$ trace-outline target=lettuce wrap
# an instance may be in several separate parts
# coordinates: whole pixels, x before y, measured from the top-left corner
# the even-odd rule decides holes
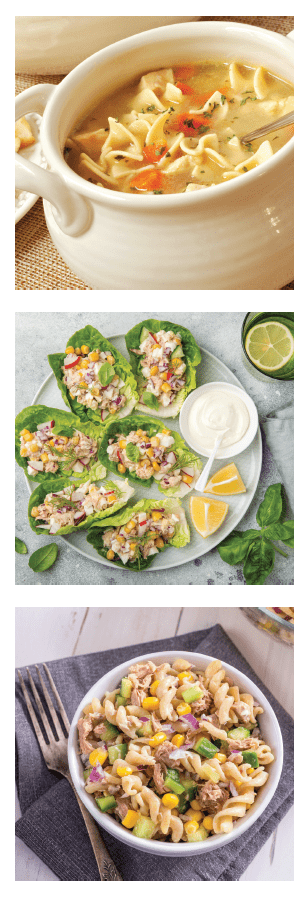
[[[170,437],[165,439],[161,433],[161,421],[157,418],[147,416],[140,414],[134,414],[127,417],[120,422],[112,420],[105,425],[99,452],[99,461],[108,469],[117,474],[120,473],[118,462],[122,461],[125,468],[123,476],[127,476],[130,481],[140,483],[145,487],[150,487],[155,481],[161,492],[168,496],[178,496],[182,497],[192,489],[200,473],[202,466],[202,462],[195,453],[190,450],[177,431],[168,431]],[[150,477],[139,476],[143,470],[139,464],[146,456],[146,448],[139,449],[137,444],[128,442],[125,449],[114,447],[113,454],[119,453],[115,461],[110,458],[111,444],[109,446],[109,440],[116,442],[118,433],[127,437],[131,431],[139,431],[140,427],[147,435],[149,440],[160,432],[160,446],[149,451],[155,455],[151,459],[153,461],[161,455],[161,441],[165,440],[166,446],[163,457],[164,462],[159,471],[154,471],[148,459],[149,470],[153,472]],[[174,485],[163,483],[176,475],[180,476],[185,475],[186,482],[182,481]],[[129,470],[129,461],[140,470]],[[142,443],[144,448],[146,439]],[[168,464],[164,461],[168,457]],[[157,468],[159,463],[155,461]]]
[[[33,405],[24,409],[17,415],[15,423],[15,457],[18,464],[23,468],[28,479],[37,483],[61,478],[59,477],[70,476],[81,481],[86,480],[91,476],[91,480],[103,479],[106,473],[101,471],[101,464],[98,460],[98,451],[93,457],[89,464],[79,472],[72,470],[74,459],[74,454],[71,448],[62,453],[54,446],[51,451],[59,465],[58,470],[53,473],[45,471],[37,471],[37,475],[28,474],[29,457],[22,457],[20,453],[21,443],[20,445],[21,433],[24,429],[30,430],[35,440],[35,434],[39,433],[39,429],[42,424],[55,422],[51,428],[53,437],[64,436],[70,439],[77,430],[98,443],[99,450],[102,430],[90,422],[82,421],[70,412],[41,405]]]
[[[89,324],[77,332],[67,341],[67,346],[71,346],[75,349],[87,345],[90,352],[96,351],[109,353],[115,360],[112,365],[108,364],[103,365],[103,380],[99,376],[100,383],[108,384],[112,375],[116,375],[124,382],[124,386],[120,388],[120,394],[126,396],[126,404],[113,415],[113,419],[127,416],[133,409],[138,401],[137,386],[130,364],[118,350],[96,329]],[[76,397],[72,397],[68,388],[63,381],[63,369],[66,352],[48,355],[48,360],[56,378],[58,386],[62,394],[65,404],[69,406],[72,412],[83,421],[91,421],[95,424],[101,425],[104,419],[100,409],[89,408],[78,402]]]
[[[132,370],[136,378],[139,397],[137,408],[145,414],[156,414],[160,417],[177,417],[186,397],[196,386],[196,373],[195,369],[201,361],[201,352],[193,336],[189,330],[177,324],[167,321],[159,321],[155,319],[146,319],[133,327],[126,335],[126,343],[129,353]],[[182,345],[179,352],[186,367],[182,386],[176,394],[171,404],[165,407],[159,402],[156,396],[147,389],[142,370],[140,348],[140,344],[150,335],[158,333],[159,331],[172,332],[180,336]],[[175,349],[169,357],[170,366],[178,352]]]
[[[80,496],[87,485],[79,481],[76,483],[68,478],[60,478],[57,480],[45,481],[37,486],[31,495],[28,508],[29,523],[33,531],[39,535],[49,533],[52,535],[42,520],[39,520],[30,513],[44,503],[45,497],[49,494],[53,494],[56,509],[57,499],[55,494],[67,488],[72,489],[74,497],[66,501],[60,498],[60,503],[64,509],[69,505],[74,505],[76,509],[79,503],[76,499],[75,492]],[[113,492],[116,496],[116,500],[111,506],[109,505],[106,509],[89,514],[77,524],[69,524],[52,531],[58,535],[66,535],[75,531],[89,528],[96,521],[101,520],[106,517],[110,518],[111,512],[115,513],[125,505],[134,492],[133,488],[129,485],[127,480],[123,481],[110,481],[104,480],[102,485],[105,492]],[[95,482],[95,486],[99,490],[99,485]],[[90,480],[87,482],[91,485],[94,482]]]
[[[161,512],[161,500],[155,501],[142,499],[133,506],[129,506],[118,514],[110,516],[102,521],[95,521],[91,526],[86,539],[97,551],[103,557],[107,558],[109,548],[103,544],[103,536],[109,528],[121,528],[128,524],[136,515],[149,514],[153,511]],[[190,532],[183,509],[179,500],[168,498],[163,501],[163,512],[167,515],[174,514],[179,516],[178,522],[176,522],[174,535],[164,544],[162,548],[158,548],[158,552],[163,551],[170,545],[180,549],[190,542]],[[136,571],[144,570],[151,565],[154,555],[144,558],[141,552],[137,547],[137,556],[135,560],[124,563],[116,553],[112,564]],[[148,539],[148,533],[134,538],[138,545],[144,545]]]

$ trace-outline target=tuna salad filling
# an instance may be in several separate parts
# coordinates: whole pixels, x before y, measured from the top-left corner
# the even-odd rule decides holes
[[[106,557],[111,561],[117,555],[123,564],[134,561],[139,557],[146,558],[159,552],[174,535],[176,525],[179,520],[179,515],[173,513],[167,514],[163,508],[157,509],[148,512],[141,512],[132,516],[125,525],[106,530],[102,537],[104,547],[108,549]]]
[[[64,384],[68,389],[72,399],[76,399],[78,403],[90,409],[101,410],[101,418],[103,422],[110,414],[114,414],[124,407],[127,401],[126,397],[122,390],[125,386],[125,382],[116,374],[114,367],[115,359],[108,351],[90,350],[88,346],[74,348],[69,346],[66,350],[66,356],[62,368]]]
[[[155,396],[159,404],[166,408],[172,403],[177,393],[186,386],[186,365],[183,359],[184,353],[180,334],[169,331],[160,330],[156,333],[149,332],[140,344],[139,350],[133,350],[135,354],[144,356],[141,361],[142,373],[144,379],[141,385],[141,391],[148,392]]]
[[[119,473],[123,475],[126,471],[133,472],[142,480],[148,480],[153,476],[165,488],[179,486],[182,482],[188,485],[192,483],[194,475],[187,470],[181,470],[178,466],[177,458],[173,448],[175,441],[168,429],[164,428],[150,438],[145,429],[132,430],[126,436],[122,433],[116,434],[117,440],[109,439],[109,445],[107,451],[110,461],[115,462]]]
[[[27,471],[30,476],[35,477],[38,472],[55,473],[59,471],[66,473],[82,473],[92,462],[97,460],[97,454],[98,450],[97,441],[87,436],[79,430],[75,430],[71,438],[54,434],[52,429],[55,422],[51,421],[38,425],[37,431],[31,432],[25,428],[20,432],[20,456],[28,459]]]
[[[107,489],[103,486],[99,487],[89,480],[75,489],[74,483],[57,492],[47,494],[42,504],[32,507],[31,516],[37,520],[43,522],[40,527],[47,530],[52,534],[56,533],[61,527],[76,526],[85,520],[89,516],[96,512],[100,512],[112,507],[121,494],[114,484],[114,489]]]

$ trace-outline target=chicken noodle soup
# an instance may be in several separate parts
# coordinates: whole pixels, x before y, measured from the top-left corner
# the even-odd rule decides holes
[[[268,778],[267,766],[275,759],[271,749],[262,739],[258,718],[264,711],[250,694],[241,692],[224,670],[221,661],[215,659],[203,671],[185,660],[178,658],[172,664],[144,660],[131,666],[117,689],[101,698],[95,698],[84,709],[78,724],[81,759],[84,769],[84,789],[93,795],[100,810],[111,814],[137,837],[178,842],[200,842],[213,835],[231,832],[235,824],[257,800],[258,791]]]
[[[101,102],[66,141],[65,156],[69,165],[82,177],[104,188],[136,194],[153,194],[187,192],[209,187],[241,176],[268,159],[289,140],[293,133],[293,126],[277,130],[245,147],[241,142],[241,137],[283,116],[294,109],[293,86],[260,67],[255,68],[233,62],[220,64],[184,65],[147,73],[136,83],[119,91]]]

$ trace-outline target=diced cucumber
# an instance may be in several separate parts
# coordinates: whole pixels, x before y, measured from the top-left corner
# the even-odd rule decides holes
[[[123,677],[121,681],[120,691],[120,695],[125,698],[130,698],[132,689],[132,685],[131,681],[127,678]]]
[[[141,728],[136,731],[138,736],[143,737],[150,736],[154,733],[153,732],[150,719],[148,722],[143,724]]]
[[[183,346],[178,345],[171,355],[171,358],[183,357],[184,353],[182,347]]]
[[[149,331],[147,328],[143,327],[140,336],[140,344],[144,342],[147,338],[149,335]]]
[[[167,768],[167,775],[164,780],[165,786],[173,792],[179,795],[185,792],[184,786],[181,783],[178,771],[175,769]]]
[[[85,769],[83,772],[84,779],[86,782],[90,774],[92,769],[94,769],[92,767]]]
[[[117,737],[120,733],[119,729],[108,721],[106,721],[104,725],[103,733],[101,735],[102,740],[107,742],[112,740]]]
[[[196,701],[203,696],[203,693],[199,686],[192,686],[185,690],[182,694],[182,696],[185,702],[190,703]]]
[[[250,736],[250,730],[242,726],[233,729],[229,731],[228,730],[227,736],[232,739],[237,740],[241,740]]]
[[[194,750],[204,757],[212,759],[216,753],[216,748],[206,737],[202,737],[195,742]]]
[[[182,794],[179,798],[179,803],[176,809],[180,812],[178,813],[184,814],[187,810],[189,807],[190,803],[188,799],[186,798],[186,794]]]
[[[197,785],[194,780],[188,777],[181,777],[181,782],[184,787],[185,793],[186,793],[189,800],[190,801],[192,801],[195,797],[195,796],[197,789]]]
[[[111,745],[108,749],[108,753],[110,764],[112,764],[119,758],[124,759],[127,753],[128,748],[127,743],[120,743],[122,744]]]
[[[120,695],[117,695],[116,698],[115,703],[116,707],[123,706],[121,705],[125,706],[127,703],[127,699]]]
[[[255,768],[255,769],[259,767],[259,761],[256,752],[250,751],[243,751],[242,754],[244,763],[248,763],[251,767]]]
[[[205,840],[209,835],[209,832],[202,826],[200,826],[198,830],[194,833],[191,834],[187,834],[187,841],[190,842],[197,842]]]
[[[134,835],[140,838],[147,839],[151,839],[152,836],[155,829],[156,825],[150,818],[142,816],[141,815],[138,821],[132,831]]]
[[[106,796],[108,797],[104,797],[96,798],[96,802],[98,805],[101,811],[107,811],[112,809],[117,806],[117,803],[114,797],[115,796]]]

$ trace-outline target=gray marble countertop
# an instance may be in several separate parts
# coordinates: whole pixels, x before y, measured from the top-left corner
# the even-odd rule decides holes
[[[35,394],[50,371],[47,359],[48,353],[62,351],[67,337],[89,323],[104,333],[106,337],[125,332],[141,319],[154,317],[177,322],[189,328],[200,344],[223,361],[238,378],[257,406],[260,418],[285,405],[293,399],[293,382],[263,382],[256,379],[244,366],[241,354],[240,335],[244,312],[179,313],[155,310],[138,313],[126,313],[19,312],[16,316],[16,357],[18,361],[16,375],[16,414],[32,403]],[[37,538],[29,526],[27,516],[28,493],[22,469],[16,465],[16,533],[28,546],[28,555],[16,555],[16,585],[122,585],[147,584],[156,586],[160,584],[191,585],[244,585],[242,567],[230,567],[221,560],[217,549],[192,562],[164,571],[149,571],[140,575],[120,569],[110,570],[77,554],[59,538],[54,540],[60,545],[56,564],[48,571],[36,575],[28,566],[29,555],[39,547]],[[256,526],[255,514],[268,486],[281,480],[275,463],[263,437],[263,463],[261,475],[254,499],[240,524],[240,530]],[[265,585],[293,585],[293,552],[290,548],[288,559],[276,554],[275,566]]]

